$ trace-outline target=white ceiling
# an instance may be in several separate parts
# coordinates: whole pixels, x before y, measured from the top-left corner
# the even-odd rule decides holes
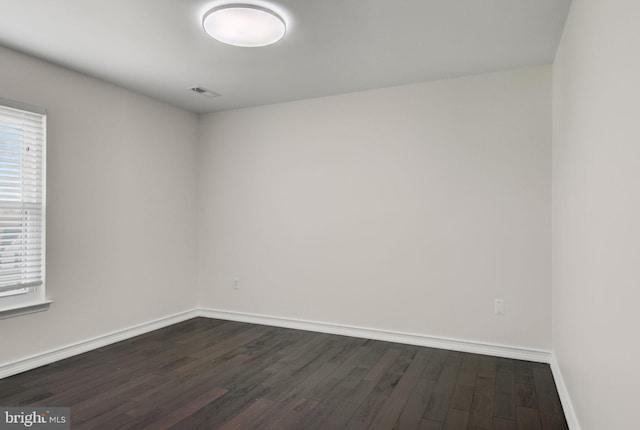
[[[0,44],[34,55],[195,112],[208,112],[486,72],[552,62],[571,0],[279,0],[268,3],[261,0],[242,0],[237,2],[269,5],[284,16],[289,25],[288,34],[277,45],[261,48],[240,48],[227,46],[208,37],[201,28],[202,15],[210,8],[230,1],[182,0],[0,0]],[[190,93],[185,88],[200,85],[223,95],[212,99]]]

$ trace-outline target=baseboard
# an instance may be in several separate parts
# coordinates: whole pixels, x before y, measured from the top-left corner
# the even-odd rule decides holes
[[[277,317],[211,309],[199,309],[198,315],[204,317],[250,323],[325,333],[378,340],[465,352],[515,359],[546,363],[551,363],[551,353],[547,351],[517,347],[491,344],[408,333],[395,332],[391,331],[321,322]]]
[[[4,364],[0,364],[0,379],[26,371],[86,352],[114,343],[165,327],[199,316],[197,310],[191,310],[166,317],[113,332],[42,353],[12,362]]]
[[[204,317],[288,328],[407,344],[523,360],[546,363],[550,363],[571,430],[580,430],[557,364],[550,352],[541,350],[422,335],[314,321],[269,316],[211,309],[196,309],[166,317],[69,345],[12,362],[0,365],[0,379],[39,367],[165,327],[199,316]]]
[[[550,365],[554,379],[562,405],[565,416],[570,430],[580,430],[580,425],[578,421],[577,416],[561,371],[554,353],[553,355],[552,353]]]

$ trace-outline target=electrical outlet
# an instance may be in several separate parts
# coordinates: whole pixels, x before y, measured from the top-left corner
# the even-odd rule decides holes
[[[238,290],[239,288],[239,280],[238,278],[234,278],[232,284],[232,286],[234,290]]]
[[[504,307],[504,300],[500,299],[495,299],[494,302],[494,309],[495,315],[500,316],[504,315],[505,312]]]

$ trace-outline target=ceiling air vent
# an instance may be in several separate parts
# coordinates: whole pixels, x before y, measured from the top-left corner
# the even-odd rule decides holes
[[[192,87],[188,88],[188,90],[200,95],[211,98],[218,97],[221,95],[203,87],[199,86],[194,86],[196,87]]]

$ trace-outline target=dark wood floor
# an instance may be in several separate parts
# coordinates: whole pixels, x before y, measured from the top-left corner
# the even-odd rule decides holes
[[[198,318],[5,379],[0,380],[0,406],[34,405],[71,407],[72,429],[181,429],[430,429],[568,429],[549,366],[543,364],[369,340],[210,319]]]

